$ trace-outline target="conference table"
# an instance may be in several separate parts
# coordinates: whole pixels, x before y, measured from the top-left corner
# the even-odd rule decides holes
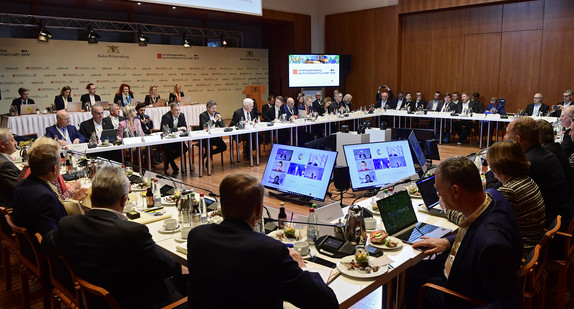
[[[56,123],[56,113],[41,113],[40,114],[13,116],[2,116],[2,122],[1,126],[12,130],[14,134],[19,135],[37,134],[37,136],[44,136],[46,128]],[[185,115],[187,123],[192,126],[199,125],[199,114],[206,110],[205,104],[196,104],[194,105],[185,105],[181,106],[181,112]],[[161,117],[171,109],[168,107],[146,107],[146,114],[153,118],[154,129],[160,129]],[[79,129],[80,123],[93,117],[90,112],[69,112],[70,124]],[[109,113],[106,109],[103,115],[108,117]]]
[[[406,242],[402,247],[392,250],[384,250],[384,256],[390,258],[390,266],[387,272],[377,277],[368,279],[360,279],[341,274],[328,284],[335,293],[341,308],[348,308],[382,286],[387,285],[387,295],[386,299],[388,308],[400,308],[402,303],[402,290],[400,286],[405,279],[405,271],[425,258],[421,251],[413,249]],[[147,226],[155,242],[172,256],[177,263],[187,266],[187,256],[185,252],[187,247],[187,242],[181,238],[181,234],[179,230],[173,233],[166,233],[163,229],[163,218],[178,218],[178,212],[175,206],[167,206],[161,211],[165,212],[158,221],[148,223]],[[455,230],[457,226],[444,218],[429,215],[423,212],[417,211],[419,204],[424,204],[421,198],[412,198],[412,204],[419,221]],[[317,251],[314,246],[310,246],[311,256],[316,256],[338,264],[342,259],[333,258]],[[370,209],[371,203],[378,198],[368,198],[358,203],[361,206]],[[326,267],[308,262],[309,270],[319,270],[323,272]],[[379,214],[376,211],[374,217],[377,221],[377,229],[385,229]],[[169,180],[160,179],[160,184],[171,184]],[[409,185],[397,185],[397,191]],[[397,290],[390,287],[396,282],[399,287]],[[349,207],[345,207],[342,213],[347,213]],[[338,218],[329,223],[334,224],[338,222]],[[287,303],[286,308],[294,307]],[[182,226],[189,226],[187,223]]]

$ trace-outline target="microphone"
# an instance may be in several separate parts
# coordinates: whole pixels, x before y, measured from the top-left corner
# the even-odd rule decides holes
[[[210,190],[205,188],[193,185],[186,183],[183,182],[170,176],[158,174],[156,174],[156,177],[161,179],[170,180],[174,183],[174,187],[176,182],[185,186],[186,186],[205,191],[209,193],[209,196],[214,197],[216,201],[218,196],[217,194]]]
[[[313,223],[297,221],[288,221],[286,220],[285,222],[293,223],[297,224],[310,225],[324,226],[328,227],[332,227],[337,229],[340,231],[341,235],[344,235],[344,231],[342,227],[338,225],[332,224],[317,223]],[[270,218],[266,221],[274,222],[278,222],[279,221],[278,219]]]

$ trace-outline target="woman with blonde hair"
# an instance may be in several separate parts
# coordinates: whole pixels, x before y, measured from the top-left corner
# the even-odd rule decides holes
[[[181,103],[182,99],[184,96],[184,94],[181,89],[181,85],[179,84],[175,84],[174,86],[174,90],[169,96],[169,102],[171,103],[175,102],[177,103]]]
[[[146,95],[144,102],[146,106],[151,105],[155,106],[160,98],[160,96],[157,92],[157,87],[156,85],[152,85],[149,87],[149,91],[148,95]]]
[[[119,123],[117,135],[118,139],[123,139],[124,135],[128,137],[133,137],[145,135],[141,126],[140,120],[136,118],[137,114],[136,108],[132,104],[124,107],[122,111],[125,118]]]

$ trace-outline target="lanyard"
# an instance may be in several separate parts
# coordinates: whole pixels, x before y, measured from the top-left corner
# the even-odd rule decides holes
[[[71,142],[67,128],[63,128],[64,130],[64,132],[56,125],[56,127],[59,132],[62,136],[64,140],[66,140],[67,143],[71,143]],[[63,133],[65,132],[65,134]]]

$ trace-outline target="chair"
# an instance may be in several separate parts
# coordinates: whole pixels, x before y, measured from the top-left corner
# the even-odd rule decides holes
[[[16,250],[17,246],[14,232],[12,230],[5,219],[5,215],[9,214],[11,210],[0,206],[0,252],[2,264],[2,270],[4,277],[7,291],[12,289],[12,280],[11,261],[10,257],[16,254]]]
[[[83,295],[84,305],[84,309],[120,309],[118,304],[113,297],[108,291],[101,287],[92,284],[78,277],[77,280]],[[189,297],[185,297],[181,299],[170,304],[166,306],[162,307],[162,309],[171,309],[186,303]]]
[[[52,309],[60,308],[60,302],[65,304],[67,308],[75,309],[76,308],[82,308],[81,296],[80,294],[79,285],[76,277],[63,257],[59,256],[54,257],[48,256],[48,262],[50,273],[50,282],[52,286],[51,292],[53,297],[52,300]]]
[[[39,247],[41,240],[39,234],[33,235],[25,228],[17,226],[13,223],[10,214],[4,216],[8,224],[15,234],[16,240],[16,254],[20,262],[20,272],[22,291],[22,302],[24,308],[30,308],[30,303],[29,280],[31,279],[39,285],[41,289],[44,308],[50,308],[50,301],[49,276],[47,262]]]
[[[199,152],[199,147],[201,147],[201,145],[202,141],[197,140],[193,140],[191,144],[191,156],[192,160],[191,162],[192,168],[195,161],[195,155],[194,148],[197,147],[198,149],[198,154]],[[202,129],[199,125],[197,126],[191,126],[192,131],[201,131]],[[221,152],[221,163],[223,166],[224,162],[223,152]],[[202,164],[202,168],[204,165],[204,159],[200,158]],[[213,155],[211,158],[211,162],[213,162]]]
[[[19,142],[24,142],[29,141],[36,140],[38,137],[36,133],[31,133],[33,134],[19,135],[15,135],[14,138],[16,142],[21,143]]]
[[[573,236],[574,232],[574,220],[571,220],[569,227],[566,233],[562,232],[557,232],[558,239],[560,239],[564,241],[563,255],[559,258],[551,261],[551,264],[557,266],[558,275],[557,290],[556,299],[557,297],[557,304],[556,308],[565,308],[565,301],[566,290],[569,282],[570,294],[574,296],[574,240]]]

